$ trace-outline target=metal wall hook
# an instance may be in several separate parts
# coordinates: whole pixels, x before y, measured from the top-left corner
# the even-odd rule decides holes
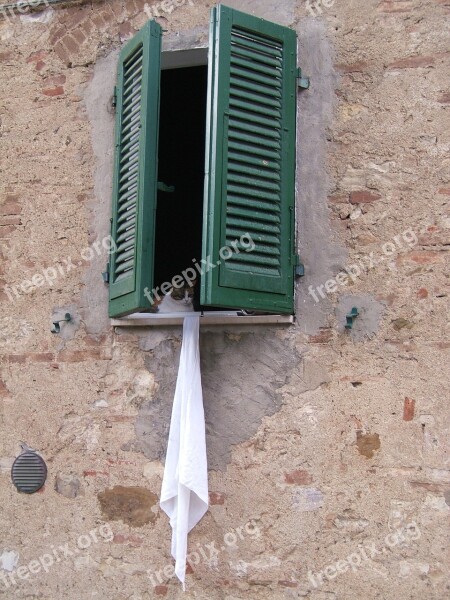
[[[24,442],[21,441],[20,444],[19,444],[22,449],[23,452],[35,452],[36,454],[36,450],[30,447]]]
[[[60,333],[61,329],[60,324],[62,322],[67,322],[71,321],[71,317],[70,313],[66,313],[64,318],[58,321],[53,321],[53,327],[51,328],[51,332],[54,333]]]
[[[353,327],[354,320],[358,317],[359,313],[357,307],[352,307],[350,313],[346,315],[346,321],[345,328],[348,329],[352,329]]]

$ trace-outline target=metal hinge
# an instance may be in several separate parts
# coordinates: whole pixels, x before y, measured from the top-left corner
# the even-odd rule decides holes
[[[302,89],[308,89],[310,86],[310,81],[309,77],[303,77],[301,68],[297,68],[297,73],[296,77],[298,81],[298,86]]]
[[[113,108],[116,108],[117,104],[117,88],[115,85],[112,99],[111,104]]]
[[[303,277],[305,276],[305,267],[303,263],[301,262],[300,257],[298,254],[296,257],[295,268],[294,272],[296,278]]]

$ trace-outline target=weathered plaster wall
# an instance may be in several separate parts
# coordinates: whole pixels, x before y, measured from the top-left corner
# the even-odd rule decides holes
[[[309,598],[315,600],[358,598],[442,598],[448,595],[448,527],[450,483],[448,460],[448,273],[450,170],[449,6],[447,0],[278,2],[236,0],[232,6],[297,28],[301,68],[311,77],[311,89],[298,95],[298,248],[306,267],[306,277],[297,284],[298,323],[292,328],[202,330],[201,346],[210,471],[211,509],[190,536],[191,561],[187,597],[215,599]],[[118,48],[148,20],[143,0],[116,0],[48,10],[0,21],[0,220],[2,285],[0,411],[0,597],[11,598],[178,598],[184,594],[170,572],[170,528],[157,502],[180,344],[180,328],[153,330],[111,329],[107,317],[107,291],[100,277],[108,256],[102,240],[108,235],[114,117],[110,106]],[[206,46],[210,4],[193,0],[167,13],[159,19],[166,30],[164,49]],[[42,452],[50,468],[46,488],[32,496],[17,495],[8,475],[22,439]],[[58,337],[50,333],[51,321],[68,310],[75,318]],[[344,331],[345,315],[355,305],[361,313],[351,331]],[[29,561],[53,554],[53,563],[35,574]],[[16,287],[40,274],[34,285]]]

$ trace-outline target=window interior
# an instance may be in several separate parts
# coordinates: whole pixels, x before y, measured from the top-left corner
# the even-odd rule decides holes
[[[206,121],[207,79],[207,65],[164,69],[161,73],[160,121],[159,144],[158,181],[175,189],[171,192],[159,190],[157,198],[154,273],[155,288],[160,286],[193,265],[193,259],[200,261],[201,257]],[[200,310],[200,281],[195,285],[194,310]]]

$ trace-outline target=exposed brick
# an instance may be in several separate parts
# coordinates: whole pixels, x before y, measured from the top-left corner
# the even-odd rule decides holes
[[[333,196],[328,196],[328,202],[332,204],[348,204],[348,196],[346,195],[331,195]]]
[[[128,333],[123,333],[118,327],[118,331],[116,335],[116,343],[127,343],[132,342],[130,343],[136,342],[139,338],[136,334]]]
[[[25,355],[8,355],[5,357],[8,362],[12,363],[21,364],[25,364],[26,360],[26,359]]]
[[[45,66],[45,62],[41,61],[40,61],[36,63],[36,69],[37,71],[41,71],[44,67]]]
[[[56,354],[48,352],[50,353],[29,353],[26,355],[27,359],[31,361],[32,362],[53,362],[55,359],[55,355]]]
[[[110,0],[107,5],[108,11],[109,9],[112,13],[116,21],[119,22],[119,19],[122,17],[123,13],[123,4],[122,0]]]
[[[280,580],[279,582],[278,580],[278,585],[283,587],[294,588],[298,587],[298,583],[293,581],[285,580]]]
[[[68,51],[71,55],[77,54],[78,53],[79,45],[73,37],[69,35],[68,35],[63,38],[63,41]]]
[[[79,350],[64,350],[58,354],[58,360],[61,362],[82,362],[92,360],[107,360],[111,357],[107,357],[107,353],[101,348],[89,348],[91,349]]]
[[[59,85],[63,85],[66,81],[66,76],[63,74],[56,74],[58,75],[53,75],[45,78],[43,81],[44,87],[47,87]]]
[[[320,344],[327,343],[331,341],[333,336],[332,330],[329,328],[321,328],[318,334],[314,335],[310,335],[308,339],[309,343],[315,343]]]
[[[432,345],[435,347],[440,350],[445,350],[450,348],[450,342],[436,342]]]
[[[105,343],[108,339],[108,335],[106,334],[97,334],[99,335],[88,334],[84,339],[84,341],[87,345],[92,346],[96,346],[96,347]]]
[[[139,547],[144,543],[144,538],[137,535],[133,535],[115,534],[113,538],[113,543],[120,544],[125,544],[129,545],[133,547]]]
[[[5,202],[4,204],[0,205],[0,215],[17,215],[21,213],[22,209],[21,205],[15,202]]]
[[[137,462],[120,459],[115,460],[113,459],[108,458],[106,462],[110,465],[131,465],[135,466],[138,464],[136,463]]]
[[[49,42],[50,46],[53,46],[59,41],[67,34],[67,30],[65,27],[61,26],[57,26],[57,27],[51,29],[50,31]]]
[[[377,295],[377,300],[378,300],[385,303],[389,306],[392,306],[397,298],[397,295],[393,293],[389,293],[391,294],[383,295]]]
[[[404,402],[403,420],[406,421],[412,421],[414,417],[415,409],[415,400],[407,397],[405,397]]]
[[[429,251],[424,251],[418,250],[405,253],[396,258],[396,263],[400,265],[408,263],[419,264],[434,264],[443,262],[443,257],[439,252]]]
[[[194,570],[192,566],[188,561],[186,564],[186,574],[193,574],[194,572]]]
[[[285,473],[284,480],[285,478],[285,483],[292,484],[301,485],[305,485],[310,484],[313,480],[312,476],[305,470],[295,470],[289,473]]]
[[[426,232],[418,236],[418,241],[421,246],[444,246],[450,245],[450,231],[444,230],[434,226],[427,228]]]
[[[9,214],[4,215],[6,214],[0,216],[0,226],[9,225],[21,225],[22,223],[21,217],[19,216]]]
[[[380,3],[377,8],[377,12],[388,13],[402,13],[409,12],[413,7],[411,1],[405,0],[385,0]]]
[[[72,32],[72,35],[78,44],[83,44],[86,40],[86,36],[81,28],[78,28]]]
[[[108,26],[108,21],[105,21],[102,14],[101,13],[97,13],[92,19],[92,21],[97,28],[102,29],[103,29]]]
[[[85,11],[81,8],[75,6],[71,8],[67,8],[61,16],[59,20],[64,24],[65,28],[69,31],[75,28],[84,20],[85,16]]]
[[[420,68],[430,67],[433,66],[435,62],[435,58],[431,56],[415,56],[399,59],[388,65],[387,70],[399,69]]]
[[[91,19],[87,19],[81,24],[80,28],[86,36],[88,39],[90,35],[94,30],[94,26],[90,20]]]
[[[379,241],[372,233],[368,232],[358,235],[355,240],[359,246],[365,246],[370,245]]]
[[[64,88],[61,86],[56,86],[58,87],[43,90],[43,94],[50,97],[59,96],[64,94]]]
[[[134,423],[136,420],[136,416],[130,415],[108,415],[107,420],[111,422],[124,423]]]
[[[138,11],[139,12],[143,12],[146,3],[147,4],[148,4],[148,0],[134,0],[134,3]]]
[[[133,35],[134,31],[134,29],[129,21],[125,21],[125,22],[120,24],[119,27],[119,36],[121,41],[123,41],[129,38]]]
[[[356,61],[358,62],[347,64],[345,64],[341,63],[336,65],[336,67],[340,72],[345,73],[361,72],[367,70],[367,69],[369,65],[370,64],[365,61]]]
[[[43,60],[48,54],[45,50],[40,50],[30,54],[26,60],[27,63],[38,63],[38,62]]]
[[[446,104],[450,103],[450,92],[447,92],[443,94],[438,100],[439,103]]]
[[[443,493],[448,486],[448,484],[443,484],[427,482],[417,481],[409,481],[408,483],[414,488],[424,489],[432,493],[437,494]]]
[[[442,195],[446,195],[450,196],[450,188],[440,188],[438,191],[438,193]]]
[[[9,395],[9,391],[6,385],[3,380],[0,380],[0,397],[5,397]]]
[[[131,15],[135,15],[141,12],[142,12],[143,8],[145,4],[145,1],[142,1],[142,3],[140,3],[136,0],[129,0],[126,6],[127,6],[128,13]]]
[[[362,190],[363,191],[355,191],[350,193],[349,199],[351,204],[369,203],[377,201],[381,198],[380,194]]]
[[[221,492],[209,492],[209,501],[210,505],[223,505],[225,500],[225,496],[226,495]]]
[[[0,62],[5,61],[7,61],[13,58],[13,56],[14,56],[12,52],[0,52]]]
[[[90,470],[84,470],[83,472],[83,476],[86,477],[91,477],[104,476],[109,477],[109,473],[108,473],[104,471]]]
[[[154,587],[154,591],[156,595],[162,596],[166,596],[168,592],[168,586],[164,585],[158,585]]]
[[[0,226],[0,238],[4,238],[7,237],[16,230],[16,227],[12,225],[9,225],[5,226]]]
[[[41,353],[37,352],[33,353],[15,354],[7,355],[6,359],[11,363],[23,364],[27,361],[34,362],[51,362],[55,360],[55,356],[54,353]]]
[[[417,348],[416,344],[411,340],[395,340],[387,338],[385,341],[388,346],[390,345],[394,347],[395,351],[399,351],[412,352],[416,350]]]
[[[417,297],[420,299],[424,299],[428,298],[428,290],[425,288],[420,288],[417,293]]]
[[[70,54],[63,42],[58,42],[55,46],[54,50],[59,59],[65,64],[67,65],[70,61]]]

